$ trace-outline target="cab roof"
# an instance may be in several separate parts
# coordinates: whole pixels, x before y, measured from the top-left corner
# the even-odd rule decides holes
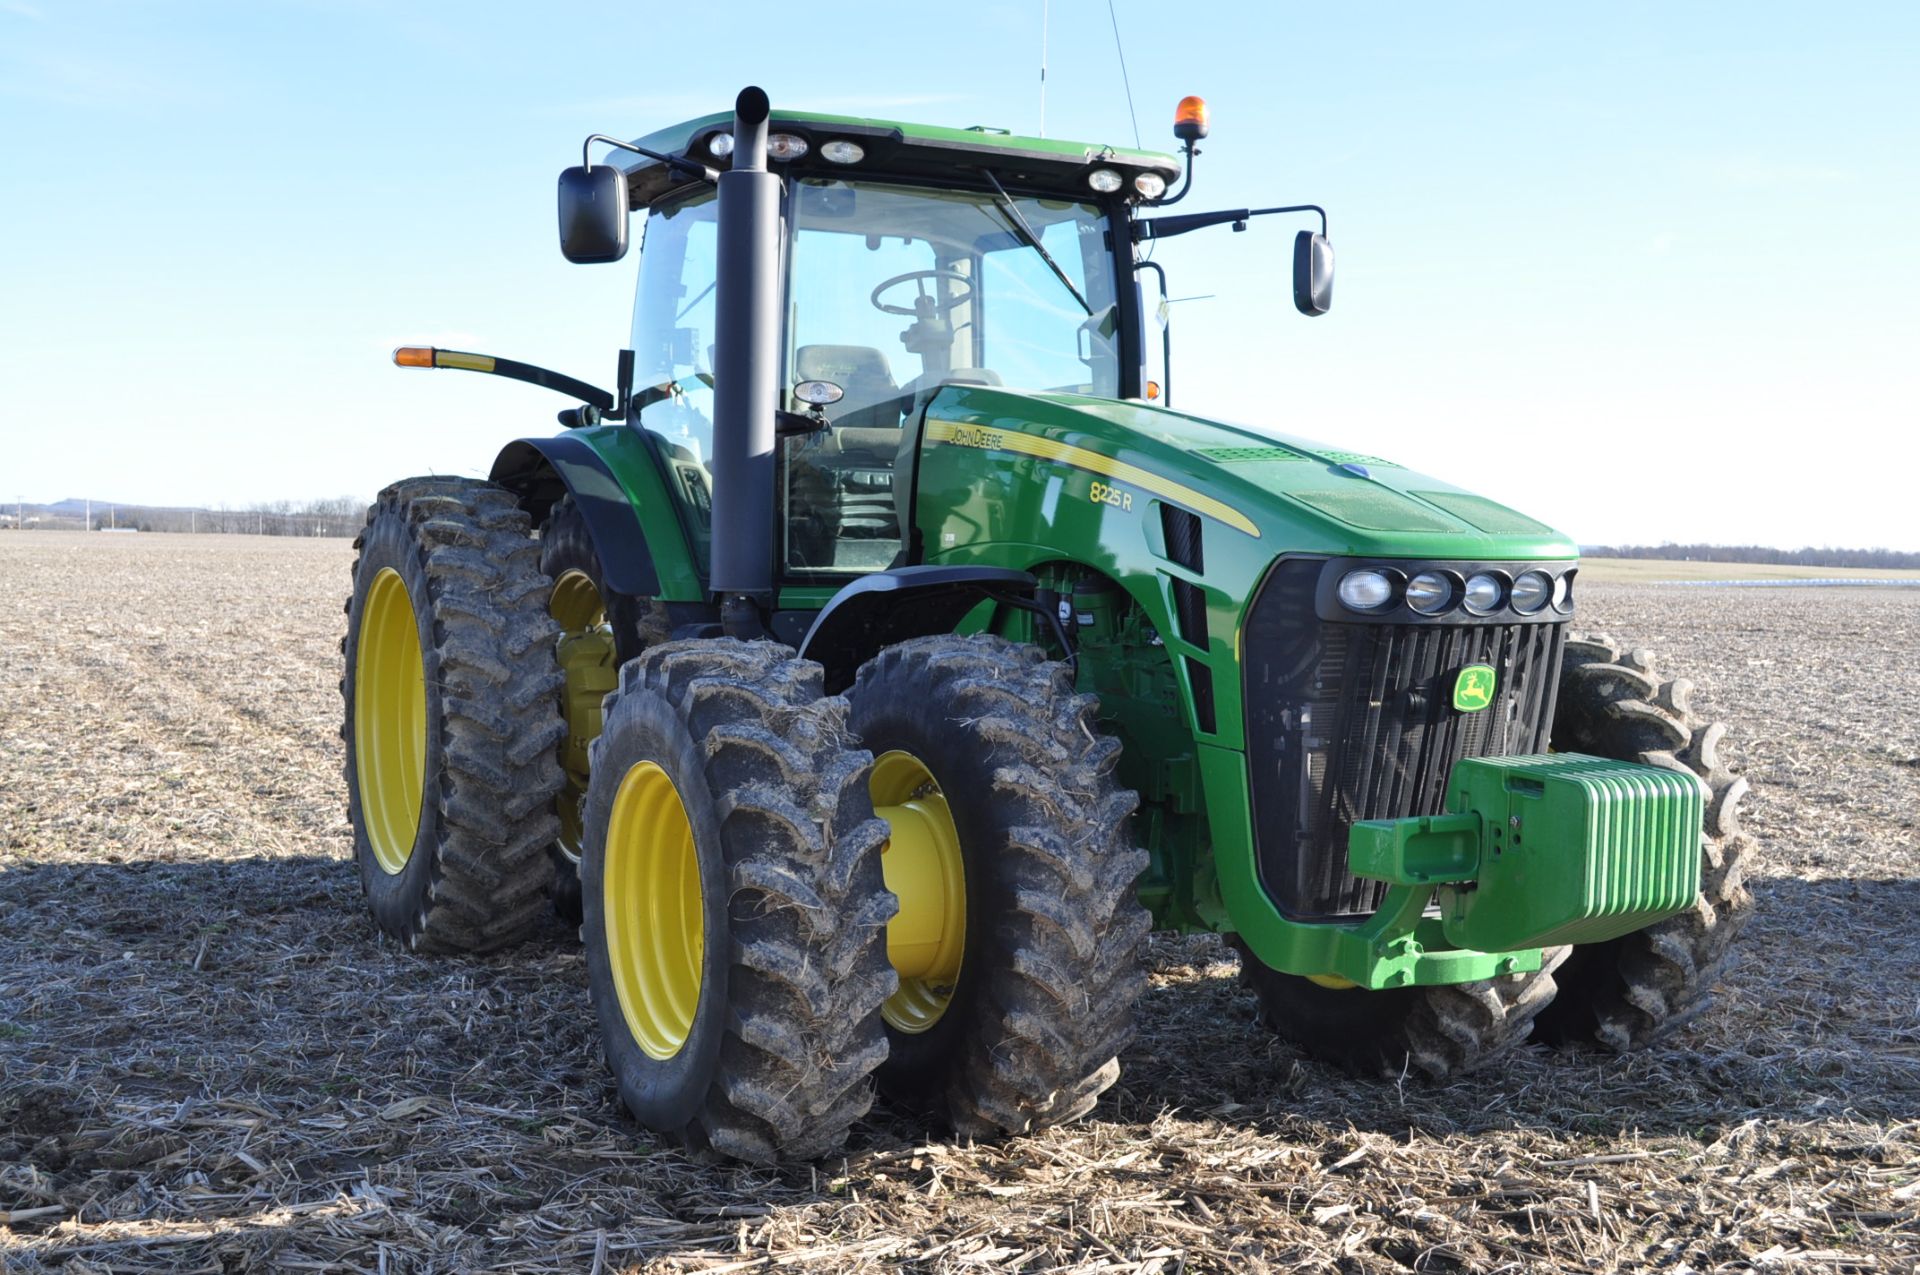
[[[1088,186],[1087,177],[1095,168],[1112,168],[1123,176],[1122,192],[1133,199],[1132,177],[1144,172],[1156,173],[1170,185],[1179,177],[1179,162],[1170,154],[1098,144],[1023,136],[980,127],[957,128],[775,109],[769,118],[768,133],[793,133],[808,141],[807,153],[794,161],[769,161],[774,171],[819,176],[949,180],[988,168],[1007,188],[1086,201],[1100,199]],[[731,132],[733,114],[716,113],[665,128],[634,141],[638,145],[724,170],[730,161],[714,156],[707,146],[712,135]],[[685,175],[648,158],[621,152],[608,158],[626,170],[633,207],[642,208],[689,184]],[[838,138],[854,142],[866,153],[857,164],[836,164],[821,158],[821,145]]]

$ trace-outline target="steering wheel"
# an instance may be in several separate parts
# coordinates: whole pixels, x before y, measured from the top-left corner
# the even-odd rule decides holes
[[[974,281],[970,277],[948,269],[925,269],[902,273],[880,283],[870,294],[870,302],[880,311],[887,314],[914,318],[937,317],[943,318],[957,307],[971,300]],[[909,281],[919,281],[917,303],[930,303],[930,310],[924,310],[920,304],[912,308],[884,303],[881,299],[882,294],[894,286]],[[962,285],[963,290],[942,302],[927,295],[925,282],[940,279]]]

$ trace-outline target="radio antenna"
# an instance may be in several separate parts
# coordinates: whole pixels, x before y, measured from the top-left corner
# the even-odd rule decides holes
[[[1108,0],[1107,4],[1115,38],[1117,52],[1131,118],[1136,150],[1141,145],[1136,112],[1134,106],[1121,37],[1113,0]]]
[[[1040,65],[1040,104],[1038,137],[1045,138],[1046,79],[1048,26],[1050,0],[1043,0],[1042,11],[1042,43]]]

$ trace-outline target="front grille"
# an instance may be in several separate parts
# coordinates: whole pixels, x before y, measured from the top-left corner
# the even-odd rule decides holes
[[[1315,591],[1325,563],[1310,558],[1278,563],[1252,606],[1244,635],[1243,663],[1257,861],[1262,884],[1282,913],[1296,920],[1345,920],[1375,912],[1388,886],[1347,872],[1348,829],[1357,820],[1440,813],[1451,768],[1461,758],[1534,753],[1546,750],[1564,640],[1564,623],[1353,623],[1323,620],[1316,614]],[[1496,699],[1487,708],[1466,714],[1451,707],[1453,683],[1461,667],[1486,663],[1497,670]]]

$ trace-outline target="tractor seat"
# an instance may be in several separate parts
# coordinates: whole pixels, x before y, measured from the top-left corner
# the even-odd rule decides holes
[[[828,380],[841,387],[845,396],[828,413],[838,429],[899,429],[904,402],[901,389],[895,382],[885,355],[879,348],[852,345],[816,344],[799,346],[795,356],[796,380]]]

